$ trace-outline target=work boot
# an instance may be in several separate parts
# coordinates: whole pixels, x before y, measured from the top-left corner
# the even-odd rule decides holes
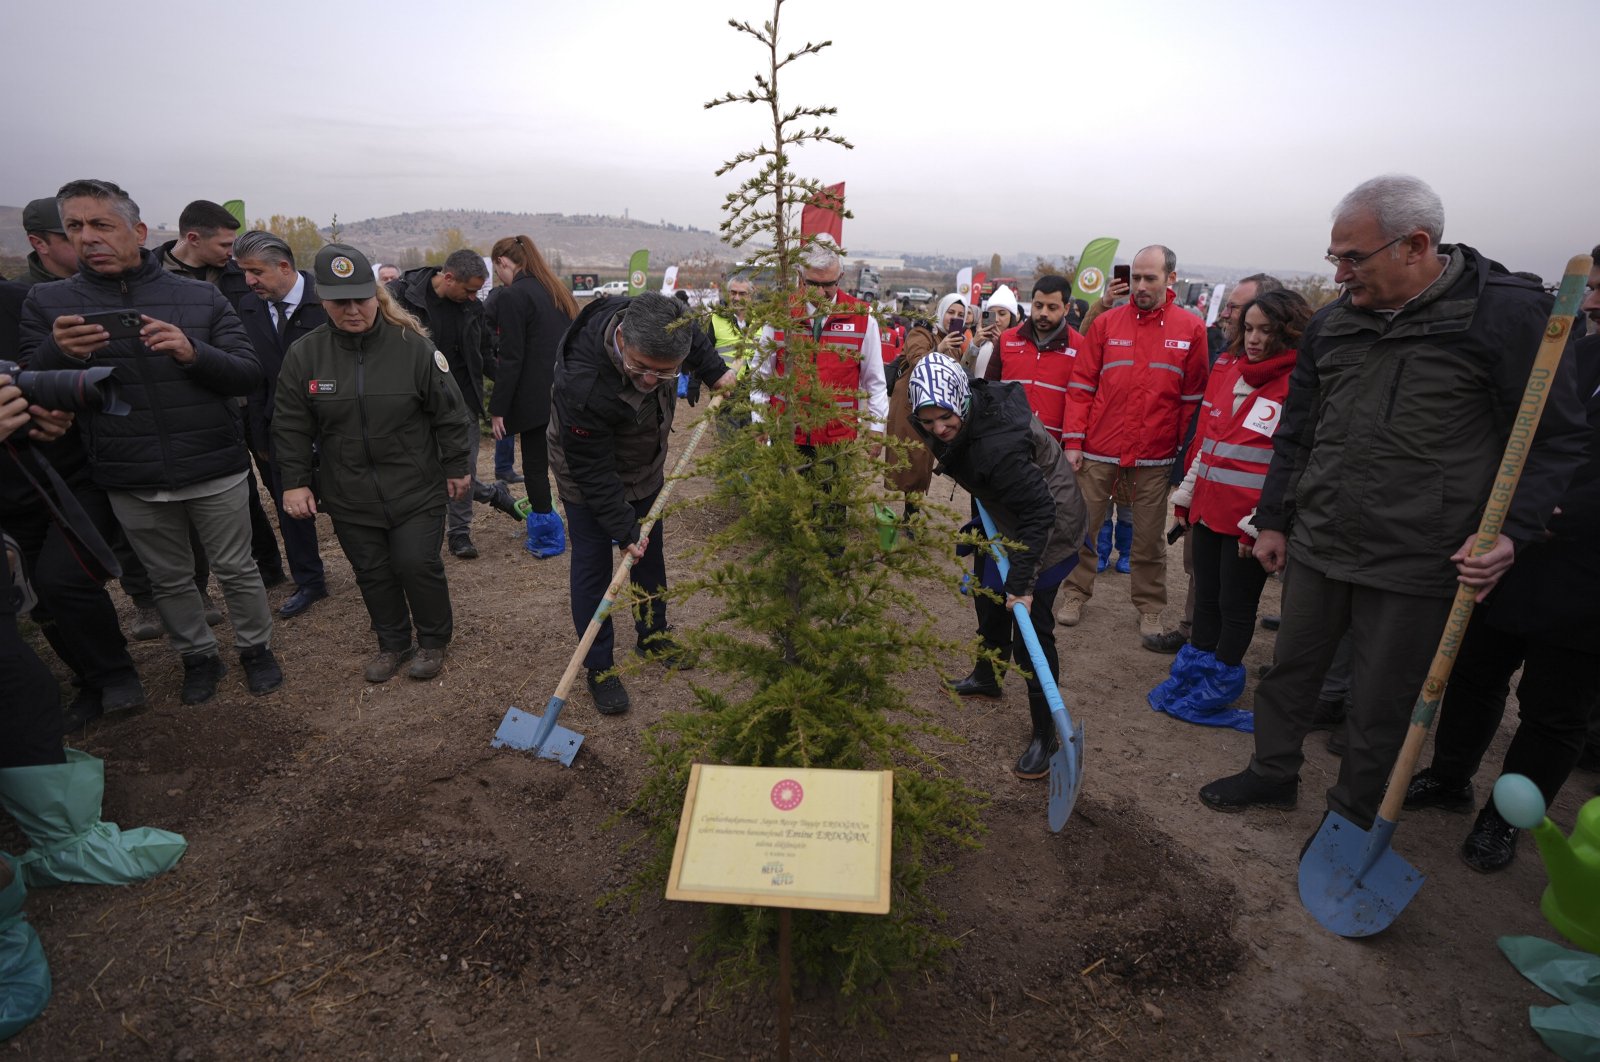
[[[1278,810],[1291,810],[1296,806],[1299,782],[1297,778],[1284,782],[1273,782],[1247,769],[1237,774],[1213,781],[1202,788],[1199,793],[1200,801],[1214,810],[1231,813],[1255,806]]]
[[[1014,773],[1020,780],[1035,780],[1049,775],[1049,759],[1060,747],[1048,700],[1035,682],[1029,681],[1029,709],[1032,726],[1032,736],[1029,744],[1014,766]]]
[[[216,650],[209,653],[192,655],[183,657],[184,675],[180,696],[182,704],[195,705],[207,702],[215,696],[221,678],[228,670]]]
[[[461,532],[449,537],[449,549],[452,555],[460,559],[469,560],[478,558],[480,554],[467,533]]]
[[[1471,781],[1457,782],[1436,774],[1430,766],[1415,773],[1407,788],[1403,806],[1405,810],[1415,810],[1431,807],[1458,813],[1469,811],[1474,803],[1474,790]]]
[[[1097,573],[1103,572],[1109,567],[1114,523],[1113,519],[1107,518],[1100,529],[1097,540]]]
[[[240,651],[240,662],[244,671],[249,692],[254,695],[262,695],[280,688],[283,683],[283,674],[272,652],[268,646],[263,645],[246,648]]]
[[[445,653],[444,648],[433,648],[421,647],[417,651],[407,672],[410,678],[416,680],[429,680],[438,676],[442,670]]]
[[[525,477],[513,470],[507,470],[504,474],[496,472],[496,479],[499,481],[509,485],[515,485],[525,482]]]
[[[1176,630],[1166,631],[1161,612],[1140,613],[1139,625],[1141,644],[1148,650],[1169,655],[1177,652],[1185,642],[1184,636]]]
[[[1471,868],[1484,874],[1502,870],[1514,860],[1519,830],[1503,819],[1491,800],[1481,811],[1472,830],[1464,841],[1460,851],[1462,859]]]
[[[628,712],[631,702],[629,696],[619,677],[597,669],[589,669],[586,678],[586,685],[595,703],[596,709],[602,715],[615,715]]]
[[[1261,627],[1266,630],[1271,631],[1276,631],[1280,629],[1281,623],[1281,616],[1277,615],[1262,615],[1259,621]]]
[[[394,677],[401,664],[411,659],[415,651],[412,647],[401,650],[382,649],[370,659],[364,670],[364,677],[368,682],[383,683]]]
[[[202,601],[204,616],[208,626],[215,626],[221,623],[223,618],[223,613],[209,593],[202,593]]]
[[[1311,726],[1312,730],[1334,731],[1342,727],[1347,714],[1347,703],[1344,697],[1319,700],[1314,709],[1314,714]]]
[[[91,722],[100,718],[104,711],[102,702],[101,691],[81,686],[63,714],[62,731],[63,736],[80,731]]]
[[[134,640],[141,641],[155,640],[163,637],[165,631],[158,611],[152,606],[136,606],[134,619],[130,626],[129,633]]]
[[[1074,589],[1069,589],[1062,594],[1062,601],[1057,616],[1058,622],[1065,626],[1076,626],[1081,622],[1082,612],[1086,599]]]
[[[958,696],[997,700],[1002,698],[1003,691],[994,673],[994,667],[988,659],[980,659],[967,677],[947,684],[948,688]]]

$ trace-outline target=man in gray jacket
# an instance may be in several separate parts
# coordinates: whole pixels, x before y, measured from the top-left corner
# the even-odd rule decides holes
[[[1585,453],[1587,429],[1568,358],[1550,386],[1548,404],[1498,543],[1481,557],[1468,555],[1553,302],[1537,282],[1510,273],[1468,246],[1440,244],[1444,208],[1434,191],[1417,178],[1384,175],[1349,192],[1335,210],[1328,256],[1345,294],[1313,316],[1302,343],[1258,512],[1255,555],[1270,572],[1290,567],[1273,667],[1255,692],[1255,755],[1246,770],[1203,787],[1200,800],[1218,811],[1295,806],[1304,737],[1314,724],[1318,689],[1342,635],[1350,631],[1355,669],[1345,733],[1347,749],[1327,806],[1364,829],[1371,825],[1459,582],[1486,596],[1514,560],[1516,547],[1539,536]]]

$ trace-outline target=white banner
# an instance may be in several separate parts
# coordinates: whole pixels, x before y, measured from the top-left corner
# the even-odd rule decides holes
[[[674,265],[666,268],[661,289],[662,294],[671,295],[675,293],[678,267]]]

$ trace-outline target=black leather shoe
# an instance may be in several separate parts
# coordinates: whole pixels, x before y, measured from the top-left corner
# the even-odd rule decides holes
[[[1281,616],[1277,615],[1264,615],[1260,617],[1260,626],[1264,629],[1270,631],[1276,631],[1280,629],[1281,623]]]
[[[1336,699],[1319,700],[1315,707],[1311,730],[1333,731],[1341,728],[1347,715],[1346,703],[1344,698]]]
[[[503,475],[497,473],[495,478],[499,481],[509,485],[521,484],[525,481],[525,477],[515,471],[511,471]]]
[[[328,597],[326,589],[302,588],[296,590],[285,602],[278,611],[278,615],[283,618],[290,618],[300,615],[309,609],[313,603]]]
[[[964,678],[947,684],[948,688],[959,696],[995,700],[1001,699],[1003,695],[1002,687],[993,679],[992,671],[981,666]]]
[[[693,670],[697,664],[697,658],[666,634],[657,634],[649,637],[647,643],[636,645],[634,651],[637,655],[671,670]]]
[[[85,688],[80,688],[63,714],[62,735],[72,734],[84,728],[91,722],[102,717],[103,711],[100,690]]]
[[[449,544],[449,548],[452,555],[460,559],[467,560],[478,558],[479,552],[468,536],[464,534],[451,537]]]
[[[600,714],[611,715],[622,714],[629,710],[631,703],[629,696],[619,677],[612,673],[601,679],[596,677],[606,673],[591,669],[586,676],[586,684]]]
[[[1514,859],[1519,830],[1500,816],[1491,802],[1484,807],[1461,849],[1461,857],[1470,868],[1483,873],[1490,873],[1505,869]]]
[[[1460,813],[1468,811],[1475,805],[1472,782],[1456,783],[1436,776],[1431,767],[1416,772],[1408,786],[1403,807],[1407,810],[1435,807],[1448,811]]]
[[[221,678],[228,668],[215,651],[208,654],[189,656],[183,658],[184,676],[180,695],[181,703],[188,705],[195,705],[210,701],[215,695]]]
[[[1214,810],[1225,812],[1236,812],[1255,806],[1280,810],[1291,810],[1297,805],[1298,779],[1282,782],[1272,782],[1247,769],[1235,775],[1213,781],[1201,789],[1199,795],[1202,803]]]

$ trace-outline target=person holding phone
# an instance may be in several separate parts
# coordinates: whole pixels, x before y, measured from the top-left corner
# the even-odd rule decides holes
[[[919,496],[928,490],[932,480],[933,456],[911,424],[908,392],[902,381],[908,378],[919,362],[930,353],[936,351],[959,362],[968,346],[965,328],[968,306],[958,294],[950,293],[938,302],[933,329],[919,324],[908,332],[902,352],[892,365],[888,386],[889,416],[887,423],[887,435],[902,445],[890,455],[892,466],[885,479],[887,488]],[[907,520],[917,511],[917,501],[907,498],[904,515]]]
[[[284,678],[271,650],[272,621],[266,591],[254,558],[246,497],[249,462],[235,400],[249,393],[262,377],[261,365],[238,317],[218,288],[165,271],[157,257],[142,247],[147,231],[134,202],[117,184],[98,180],[75,180],[58,191],[62,221],[84,267],[73,279],[32,288],[23,309],[21,354],[38,369],[82,368],[85,363],[111,366],[122,379],[141,382],[124,393],[132,408],[125,417],[88,412],[81,417],[93,481],[105,489],[130,544],[148,571],[160,616],[184,662],[183,703],[196,704],[212,699],[226,670],[194,580],[195,559],[188,533],[193,527],[223,588],[239,657],[250,693],[264,694],[281,687]],[[141,315],[137,338],[115,339],[104,324],[84,320],[87,313],[131,310]]]

